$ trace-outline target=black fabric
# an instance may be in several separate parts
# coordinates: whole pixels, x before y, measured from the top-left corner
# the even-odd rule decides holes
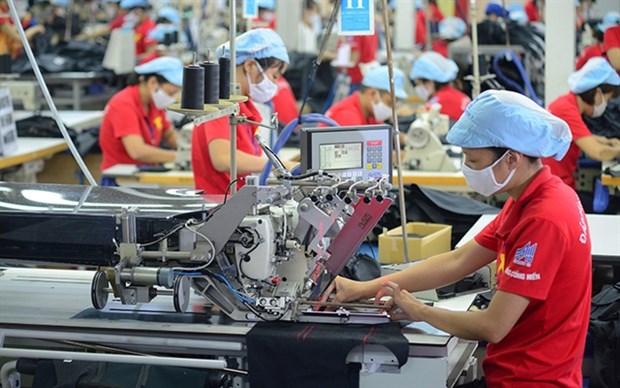
[[[500,23],[486,19],[477,24],[478,45],[500,45],[505,44],[506,40],[506,34],[503,28]]]
[[[258,322],[245,337],[247,342],[250,386],[254,388],[272,387],[287,388],[350,388],[359,386],[359,366],[348,365],[345,361],[350,351],[358,345],[367,344],[385,345],[396,357],[400,366],[404,365],[408,357],[409,347],[408,342],[402,334],[400,325],[396,323],[377,325],[353,325],[305,324],[289,322]]]
[[[105,54],[105,46],[88,42],[78,41],[61,42],[60,44],[51,47],[48,35],[36,35],[33,44],[33,51],[36,55],[36,60],[38,65],[43,73],[76,72],[106,72],[113,76],[113,72],[105,69],[102,65],[103,58]],[[20,74],[33,73],[32,67],[25,53],[23,53],[12,63],[12,71]]]
[[[408,222],[425,222],[452,225],[451,246],[455,246],[479,218],[483,214],[498,214],[500,209],[472,199],[456,194],[422,187],[415,185],[406,185],[405,190],[405,200]],[[394,190],[389,194],[394,200],[373,231],[374,235],[379,235],[383,228],[392,229],[401,225],[398,196],[398,192]]]
[[[313,68],[313,62],[317,55],[293,51],[289,53],[290,62],[287,68],[285,76],[291,87],[296,99],[301,101],[310,86],[308,82],[308,76]],[[311,108],[313,112],[320,112],[329,95],[332,86],[336,78],[336,71],[329,61],[324,61],[318,68],[314,81],[308,93],[309,99],[307,106]]]
[[[594,118],[583,116],[584,122],[593,134],[603,136],[610,138],[616,138],[620,139],[620,97],[610,100],[604,114],[598,118]]]
[[[35,115],[15,122],[16,126],[18,137],[28,137],[61,138],[62,135],[55,120],[51,117]],[[93,128],[79,132],[69,127],[65,127],[81,156],[84,156],[98,146],[98,128]]]
[[[347,262],[347,264],[340,274],[340,276],[355,280],[366,281],[378,278],[381,276],[381,267],[378,261],[366,254],[358,253]]]
[[[592,369],[589,387],[594,388],[611,388],[620,386],[620,282],[606,288],[592,298],[589,329],[594,345],[593,369]]]

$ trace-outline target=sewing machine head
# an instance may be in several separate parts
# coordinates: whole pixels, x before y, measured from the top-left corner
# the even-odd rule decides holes
[[[73,227],[90,227],[101,231],[101,238],[90,246],[102,255],[101,260],[75,253],[84,235],[76,233],[75,241],[68,235],[59,247],[67,250],[53,255],[53,261],[76,254],[71,263],[97,264],[99,268],[91,286],[91,299],[95,308],[104,309],[111,293],[124,304],[148,303],[159,294],[172,294],[175,310],[185,311],[191,292],[197,293],[235,320],[325,320],[325,316],[335,322],[356,322],[356,314],[349,311],[330,312],[317,318],[313,304],[340,272],[392,201],[383,195],[390,185],[385,178],[378,181],[350,183],[319,172],[304,179],[284,179],[273,186],[260,186],[252,179],[234,195],[222,203],[205,207],[194,206],[205,200],[187,190],[182,201],[193,204],[190,212],[172,213],[167,202],[137,203],[125,199],[129,206],[101,204],[102,208],[112,209],[103,214],[89,207],[103,192],[128,189],[94,188],[77,201],[69,201],[63,197],[62,186],[58,186],[57,204],[72,204],[62,211],[50,207],[42,212],[0,210],[0,219],[46,218],[47,225],[74,220]],[[26,241],[21,237],[0,250],[1,257],[46,261],[41,251],[35,257],[25,257],[30,253],[14,244],[30,244],[49,237],[28,232]],[[163,198],[163,190],[152,190],[148,197]],[[0,190],[0,204],[10,200],[6,191]],[[165,212],[158,217],[156,209]],[[368,313],[359,316],[368,319]],[[25,209],[21,205],[13,209]]]

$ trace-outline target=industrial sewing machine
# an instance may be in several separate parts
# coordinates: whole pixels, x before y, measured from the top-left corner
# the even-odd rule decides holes
[[[407,133],[405,144],[405,153],[403,159],[403,163],[405,168],[413,170],[443,172],[454,172],[460,169],[451,159],[441,142],[439,137],[446,135],[449,129],[449,119],[447,115],[440,114],[441,105],[437,104],[433,104],[429,110],[419,113],[416,119],[411,125]]]
[[[330,283],[341,271],[391,202],[383,193],[390,187],[387,177],[369,183],[342,179],[318,170],[296,177],[283,174],[275,185],[260,186],[252,179],[234,195],[219,204],[207,203],[197,192],[185,190],[111,188],[0,183],[0,257],[14,261],[55,262],[99,266],[91,286],[91,300],[96,309],[104,308],[111,293],[124,304],[145,304],[160,294],[172,294],[176,311],[185,311],[192,290],[235,320],[250,321],[261,319],[330,322],[374,322],[387,320],[387,313],[370,305],[361,310],[343,307],[330,311],[318,311],[315,307],[321,304],[318,300]]]

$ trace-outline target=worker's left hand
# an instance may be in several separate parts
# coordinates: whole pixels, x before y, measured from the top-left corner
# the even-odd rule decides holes
[[[417,321],[421,320],[420,315],[420,311],[425,308],[427,308],[427,306],[412,295],[406,290],[401,290],[398,284],[387,280],[382,286],[381,292],[383,296],[391,296],[391,299],[386,302],[389,308],[390,320],[406,320]]]

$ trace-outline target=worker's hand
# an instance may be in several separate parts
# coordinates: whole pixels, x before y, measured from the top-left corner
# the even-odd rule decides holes
[[[38,24],[36,25],[31,27],[27,29],[32,35],[45,33],[46,29],[44,25]]]
[[[344,303],[352,301],[359,299],[357,291],[360,286],[361,282],[356,281],[339,276],[334,279],[334,280],[330,286],[326,289],[320,300],[323,302],[329,299],[330,295],[335,294],[332,301],[338,303]]]
[[[421,302],[407,291],[400,289],[399,285],[390,281],[384,282],[381,289],[377,295],[380,297],[375,300],[379,300],[381,296],[392,296],[385,304],[390,307],[389,312],[391,320],[406,320],[417,321],[421,320],[420,313],[422,309],[428,308],[425,304]]]

